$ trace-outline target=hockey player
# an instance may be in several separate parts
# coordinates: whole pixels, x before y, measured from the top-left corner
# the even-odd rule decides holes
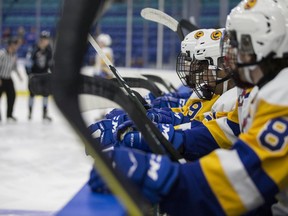
[[[177,62],[176,71],[183,84],[193,89],[193,93],[185,104],[185,105],[180,108],[171,108],[172,113],[166,110],[168,109],[162,110],[154,109],[148,110],[147,115],[150,119],[158,123],[167,123],[175,125],[186,123],[198,116],[202,115],[203,113],[211,111],[212,106],[222,94],[233,87],[234,83],[226,75],[223,69],[223,61],[224,57],[220,55],[220,39],[222,35],[223,29],[215,30],[217,29],[202,29],[193,32],[187,35],[181,45],[181,52],[177,58]],[[235,104],[232,99],[225,104],[229,112]],[[174,113],[178,113],[176,117]]]
[[[111,46],[112,42],[110,35],[102,33],[96,39],[104,53],[107,57],[112,63],[114,62],[113,51],[110,46]],[[110,70],[106,65],[99,55],[96,55],[95,60],[95,70],[94,75],[98,75],[102,77],[108,78],[112,78],[113,76]]]
[[[27,58],[29,63],[26,67],[26,71],[29,76],[30,77],[34,75],[35,74],[39,75],[40,74],[44,74],[51,73],[52,63],[52,49],[50,43],[50,32],[46,31],[42,31],[40,34],[40,38],[37,44],[33,49],[32,52],[27,53]],[[52,119],[48,115],[48,95],[43,95],[43,120],[46,120],[51,121]],[[33,92],[31,92],[29,87],[30,94],[29,99],[29,110],[28,119],[31,121],[34,102],[34,96]],[[47,84],[45,79],[40,79],[42,83],[43,87]]]
[[[128,149],[116,148],[111,154],[115,166],[140,187],[144,195],[152,202],[160,202],[161,209],[171,215],[240,215],[253,210],[265,204],[270,204],[274,202],[276,197],[281,199],[287,194],[288,182],[288,172],[285,165],[288,161],[288,147],[287,143],[288,131],[288,103],[285,99],[288,92],[286,83],[288,71],[288,9],[283,0],[274,1],[268,0],[251,1],[247,0],[242,2],[236,7],[237,13],[233,13],[228,19],[229,24],[227,29],[229,37],[226,54],[228,63],[232,69],[231,74],[237,85],[246,88],[256,85],[260,89],[251,102],[250,111],[246,117],[246,131],[239,136],[231,150],[219,149],[195,162],[181,165],[172,162],[165,156],[146,154]],[[278,212],[278,215],[287,215],[287,212]]]
[[[186,109],[194,103],[190,101],[202,99],[209,100],[211,104],[218,98],[212,96],[220,95],[224,92],[231,88],[231,81],[228,89],[228,82],[221,81],[219,80],[217,84],[224,82],[224,90],[222,85],[217,85],[217,90],[216,85],[212,87],[208,88],[209,84],[205,85],[202,81],[202,85],[198,78],[203,77],[203,73],[199,73],[199,71],[203,71],[209,64],[211,69],[214,65],[214,76],[219,75],[215,72],[219,73],[219,65],[221,65],[223,61],[223,58],[220,58],[219,42],[222,34],[223,29],[215,30],[217,29],[199,29],[188,34],[181,43],[181,51],[177,57],[176,70],[177,73],[184,86],[191,88],[196,92],[191,95],[189,102],[186,104],[188,98],[186,97],[180,98],[180,99],[172,97],[161,97],[156,99],[152,101],[152,108],[171,108],[182,107],[182,109],[175,109],[176,111],[181,112],[187,112]],[[196,77],[191,77],[190,69],[191,65],[194,68],[191,69],[198,73]],[[195,58],[193,53],[197,53],[196,59],[202,61],[192,65],[191,64]],[[196,81],[199,83],[195,86]],[[204,91],[206,95],[202,95]],[[215,90],[217,95],[214,95]],[[222,77],[220,75],[218,78]]]

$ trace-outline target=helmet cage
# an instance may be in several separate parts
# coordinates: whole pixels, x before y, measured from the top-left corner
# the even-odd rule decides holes
[[[193,90],[197,95],[200,99],[211,100],[212,97],[215,91],[216,86],[216,82],[217,72],[218,72],[217,67],[214,66],[209,64],[209,60],[194,60],[191,64],[190,71],[191,75],[190,76],[191,81],[190,81],[194,86]],[[211,69],[212,73],[208,71]]]
[[[178,76],[184,85],[192,88],[199,98],[206,100],[211,100],[215,92],[216,86],[221,83],[229,79],[229,76],[225,76],[224,78],[220,78],[218,74],[219,71],[222,70],[222,67],[219,67],[213,64],[213,58],[207,58],[207,60],[199,60],[193,59],[186,53],[180,52],[177,58],[176,71]],[[217,65],[222,66],[224,61],[224,57],[219,57],[217,60]]]
[[[192,61],[192,57],[191,57],[189,52],[184,52],[186,53],[180,52],[177,57],[176,66],[176,72],[183,85],[188,87],[192,88],[195,86],[191,83],[191,79],[190,77],[191,75],[190,70],[190,66]]]

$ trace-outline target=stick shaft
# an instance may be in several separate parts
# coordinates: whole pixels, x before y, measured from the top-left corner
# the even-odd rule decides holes
[[[110,65],[113,66],[112,62],[109,59],[104,53],[98,44],[91,35],[92,34],[88,34],[88,39],[90,43],[100,56],[108,67],[110,67]]]

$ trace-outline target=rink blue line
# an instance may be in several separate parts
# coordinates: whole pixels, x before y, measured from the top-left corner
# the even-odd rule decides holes
[[[0,209],[0,215],[3,216],[11,216],[9,215],[18,216],[53,216],[55,213],[56,212],[42,211],[24,210],[6,210]]]

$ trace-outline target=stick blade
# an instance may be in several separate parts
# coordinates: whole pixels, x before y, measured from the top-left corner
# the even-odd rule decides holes
[[[156,22],[161,24],[169,28],[173,31],[176,32],[178,27],[179,22],[167,14],[157,9],[151,8],[145,8],[141,10],[141,15],[144,19]]]

